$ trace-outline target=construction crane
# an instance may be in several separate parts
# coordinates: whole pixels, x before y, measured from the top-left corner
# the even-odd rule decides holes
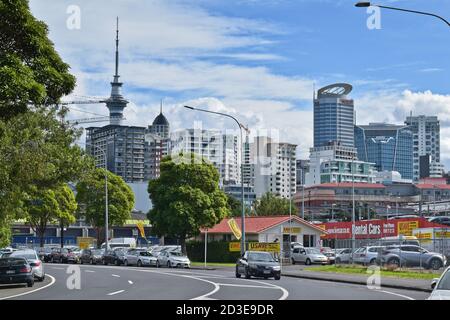
[[[90,123],[103,122],[107,122],[113,120],[124,120],[124,117],[118,116],[106,116],[99,114],[69,107],[67,106],[72,105],[91,104],[95,104],[106,103],[106,99],[97,100],[91,99],[86,100],[74,101],[67,101],[59,103],[57,107],[64,106],[74,110],[99,116],[101,117],[88,118],[71,120],[67,121],[70,125],[76,125]],[[64,119],[61,120],[64,121]]]

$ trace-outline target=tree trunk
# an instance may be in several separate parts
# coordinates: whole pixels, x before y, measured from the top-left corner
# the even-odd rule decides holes
[[[98,227],[96,227],[97,239],[97,248],[100,249],[101,247],[100,232],[100,228]]]
[[[187,255],[186,244],[186,237],[184,236],[180,236],[179,241],[180,239],[181,250],[183,255]]]
[[[44,247],[44,239],[45,229],[37,228],[37,231],[40,243],[40,247]]]

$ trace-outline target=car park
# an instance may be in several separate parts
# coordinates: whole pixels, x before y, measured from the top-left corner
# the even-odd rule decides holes
[[[45,278],[45,274],[44,267],[42,262],[39,258],[35,250],[29,249],[25,249],[27,250],[19,250],[15,251],[8,255],[9,258],[21,258],[26,259],[30,266],[31,266],[33,275],[38,281],[43,281]]]
[[[236,265],[235,274],[238,279],[243,275],[248,279],[252,276],[258,277],[262,277],[266,279],[272,277],[276,280],[280,280],[281,276],[281,267],[279,263],[270,253],[266,252],[251,251],[247,251],[237,260]]]
[[[292,255],[291,260],[292,264],[300,263],[304,263],[305,265],[318,264],[326,264],[330,263],[328,257],[321,253],[319,249],[315,248],[309,248],[297,247],[292,251]]]
[[[450,268],[449,266],[442,274],[440,278],[433,279],[432,284],[431,282],[431,287],[433,290],[428,300],[450,300]]]
[[[175,267],[179,267],[190,268],[190,261],[188,257],[183,255],[181,252],[173,251],[162,251],[157,257],[156,266],[158,267],[162,266],[166,266],[170,268]]]
[[[402,266],[407,267],[422,267],[429,269],[438,270],[446,265],[447,261],[445,256],[439,253],[434,252],[430,252],[425,249],[418,246],[410,245],[402,245],[400,246],[394,246],[386,247],[382,254],[381,261],[383,265],[398,267]]]
[[[0,284],[27,284],[28,287],[32,287],[34,284],[34,273],[32,268],[27,260],[23,258],[11,257],[4,258],[0,258]]]
[[[84,249],[81,251],[80,260],[80,264],[85,264],[83,263],[94,265],[103,263],[103,259],[104,251],[103,249]]]

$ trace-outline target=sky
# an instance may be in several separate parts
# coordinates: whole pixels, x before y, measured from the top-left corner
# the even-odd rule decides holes
[[[312,104],[313,90],[337,82],[345,82],[354,85],[350,97],[355,100],[356,124],[375,122],[403,123],[408,114],[437,115],[441,122],[441,157],[446,169],[450,168],[450,48],[450,30],[441,20],[430,17],[387,10],[381,10],[378,29],[368,27],[374,16],[364,8],[354,8],[354,0],[69,0],[29,0],[34,15],[49,26],[49,36],[77,79],[77,86],[73,94],[63,100],[70,101],[109,97],[114,68],[115,32],[116,16],[120,17],[120,73],[124,96],[131,102],[125,110],[126,125],[149,126],[159,112],[160,101],[164,100],[164,112],[174,130],[194,127],[199,120],[205,129],[234,130],[235,124],[226,119],[184,109],[184,104],[232,114],[250,127],[252,135],[276,134],[280,140],[297,144],[298,158],[307,158],[313,142]],[[450,0],[380,0],[376,3],[441,14],[450,20]],[[67,119],[79,119],[109,114],[104,104],[76,105]]]

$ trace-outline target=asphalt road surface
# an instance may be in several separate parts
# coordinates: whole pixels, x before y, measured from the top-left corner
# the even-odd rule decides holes
[[[47,279],[41,283],[36,282],[34,288],[28,288],[21,286],[0,286],[0,299],[37,300],[93,300],[97,299],[144,300],[260,300],[283,300],[288,299],[301,300],[305,299],[316,300],[336,299],[353,300],[413,300],[424,300],[430,295],[424,292],[391,289],[371,290],[365,286],[283,277],[278,281],[274,280],[235,278],[233,268],[223,268],[215,270],[152,268],[125,267],[107,266],[45,264]]]

